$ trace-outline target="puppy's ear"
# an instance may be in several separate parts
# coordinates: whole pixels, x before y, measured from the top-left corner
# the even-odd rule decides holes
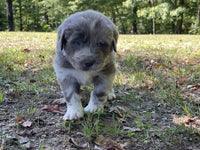
[[[60,45],[62,51],[65,47],[67,43],[67,40],[65,36],[65,33],[63,33],[63,35],[61,36]]]
[[[116,45],[116,43],[114,39],[112,42],[112,47],[115,52],[117,52]]]
[[[58,49],[63,50],[65,47],[67,43],[67,39],[69,38],[70,34],[70,30],[66,29],[59,28],[58,31],[57,47]]]
[[[116,44],[117,46],[118,36],[118,32],[115,28],[113,31],[113,36],[112,47],[115,52],[117,52],[117,47]]]

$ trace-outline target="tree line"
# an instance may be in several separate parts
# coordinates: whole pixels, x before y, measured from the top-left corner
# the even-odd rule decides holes
[[[120,33],[125,34],[170,34],[200,34],[200,0],[2,0],[0,3],[0,30],[2,31],[6,30],[13,31],[42,31],[46,32],[55,31],[60,24],[71,14],[77,12],[89,9],[96,10],[101,12],[110,18],[117,26]]]

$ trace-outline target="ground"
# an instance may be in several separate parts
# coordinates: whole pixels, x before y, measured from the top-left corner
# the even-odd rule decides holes
[[[55,77],[55,74],[52,66],[55,55],[56,33],[51,33],[1,32],[0,37],[0,139],[1,150],[14,149],[19,149],[62,150],[91,149],[101,150],[106,149],[125,150],[142,150],[146,149],[151,150],[159,149],[166,150],[170,149],[183,150],[196,150],[200,149],[200,58],[200,37],[192,35],[120,35],[118,44],[117,63],[118,72],[115,79],[114,86],[115,93],[117,97],[106,104],[104,112],[86,115],[81,119],[73,122],[69,121],[63,121],[62,117],[66,109],[65,103],[59,100],[54,101],[63,97],[62,93]],[[83,105],[86,106],[89,99],[89,95],[93,88],[92,85],[88,87],[83,87],[81,93]]]

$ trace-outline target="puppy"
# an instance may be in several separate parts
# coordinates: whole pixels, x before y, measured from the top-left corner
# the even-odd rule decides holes
[[[56,49],[56,56],[54,62],[54,68],[56,73],[57,79],[63,92],[67,105],[67,111],[63,118],[65,120],[76,120],[84,116],[84,112],[93,112],[97,111],[102,110],[107,99],[111,99],[115,96],[112,88],[112,84],[115,76],[116,69],[115,62],[115,58],[116,46],[118,38],[118,32],[114,24],[107,17],[100,13],[92,10],[76,13],[67,18],[58,28],[57,44]],[[91,92],[89,104],[83,109],[79,94],[80,90],[80,86],[84,85],[94,84],[94,90]]]

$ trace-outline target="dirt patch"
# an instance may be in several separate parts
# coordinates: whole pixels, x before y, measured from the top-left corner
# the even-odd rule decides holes
[[[1,116],[0,120],[1,146],[2,149],[55,149],[63,150],[68,149],[80,149],[80,147],[77,143],[88,144],[84,149],[94,149],[98,147],[94,141],[100,135],[104,135],[104,137],[112,140],[120,144],[125,149],[185,149],[196,149],[200,148],[199,140],[199,134],[192,131],[188,135],[185,131],[190,128],[189,124],[194,124],[193,122],[187,124],[187,129],[184,125],[179,131],[177,128],[180,124],[186,124],[184,119],[179,118],[179,123],[173,121],[173,114],[177,113],[175,108],[165,107],[161,106],[156,102],[151,99],[152,95],[151,93],[147,91],[141,93],[140,90],[134,89],[124,89],[114,89],[118,97],[114,100],[108,102],[105,108],[105,113],[99,116],[95,115],[90,118],[87,115],[79,121],[71,123],[62,121],[62,114],[50,112],[40,109],[46,105],[53,105],[52,102],[57,98],[61,97],[61,95],[56,93],[52,94],[44,93],[34,98],[34,94],[23,95],[23,93],[9,93],[5,95],[3,102],[1,102]],[[86,124],[93,126],[98,117],[99,122],[97,131],[87,131],[91,133],[90,137],[86,131]],[[30,127],[23,127],[21,123],[28,120],[31,121]],[[89,95],[82,93],[84,104],[85,105]],[[62,110],[66,110],[65,104],[55,105]],[[195,128],[199,128],[199,124],[196,124]],[[70,141],[69,138],[73,138],[74,142]],[[195,123],[200,121],[198,117]],[[93,129],[88,127],[88,130]]]

